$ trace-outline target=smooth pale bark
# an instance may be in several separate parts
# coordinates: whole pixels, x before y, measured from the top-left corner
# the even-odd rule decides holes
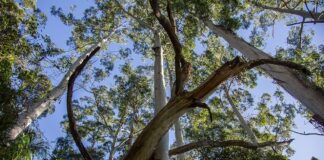
[[[292,68],[300,70],[305,70],[305,68],[300,65],[293,63],[285,61],[281,61],[265,59],[248,62],[242,62],[239,58],[235,58],[235,59],[226,63],[218,69],[211,75],[200,85],[194,90],[190,92],[186,92],[174,98],[168,102],[166,106],[162,108],[143,130],[134,143],[131,148],[127,153],[124,160],[148,160],[152,155],[157,145],[162,137],[169,129],[176,120],[182,115],[188,111],[196,107],[202,107],[200,100],[202,99],[227,79],[240,73],[243,71],[265,64],[271,63],[272,64],[283,65]]]
[[[224,87],[226,98],[227,98],[229,103],[238,119],[239,119],[239,121],[241,125],[250,138],[253,144],[256,145],[258,144],[257,138],[254,133],[245,120],[238,109],[237,108],[232,99],[230,95],[227,87],[225,85]]]
[[[163,48],[162,50],[160,39],[159,32],[154,32],[154,45],[153,49],[155,54],[154,73],[154,93],[155,115],[165,106],[167,102],[166,98],[165,83],[164,79],[163,58]],[[168,152],[169,150],[169,136],[168,132],[166,132],[160,141],[154,153],[154,159],[159,160],[169,160]]]
[[[183,135],[182,128],[180,120],[180,118],[178,118],[174,124],[175,131],[175,135],[176,147],[179,147],[184,145]],[[168,71],[169,79],[170,88],[171,98],[171,100],[173,96],[174,98],[175,92],[174,94],[173,84],[172,86],[173,82],[173,81],[171,70],[168,63],[167,61],[166,63]],[[178,160],[185,160],[185,154],[178,154],[177,157]]]
[[[301,102],[305,106],[313,113],[320,116],[324,120],[324,91],[313,83],[309,81],[306,77],[299,75],[294,71],[286,67],[269,64],[265,65],[262,65],[261,68],[291,95]],[[221,26],[216,25],[210,20],[204,19],[203,21],[210,30],[227,41],[231,47],[235,48],[250,60],[263,59],[272,59],[271,56],[248,43],[244,40],[236,35],[231,31],[228,30]]]
[[[169,151],[169,155],[175,155],[183,153],[196,149],[203,147],[208,147],[212,148],[221,147],[233,147],[233,146],[246,148],[249,149],[255,149],[260,148],[273,146],[280,145],[286,145],[292,142],[293,140],[292,138],[291,140],[279,142],[275,142],[269,141],[270,142],[257,143],[257,145],[252,144],[254,143],[247,142],[240,140],[234,140],[220,141],[204,140],[187,144],[177,148],[175,148]]]
[[[141,26],[150,30],[154,33],[154,44],[153,49],[155,54],[154,75],[154,85],[155,107],[155,114],[156,114],[165,106],[167,101],[166,99],[165,86],[164,80],[163,61],[163,50],[161,46],[161,43],[159,34],[159,30],[157,30],[152,27],[148,24],[139,18],[135,16],[123,8],[123,6],[117,1],[119,0],[115,0],[115,2],[122,11],[128,16],[132,18],[140,24]],[[169,136],[168,131],[162,138],[157,147],[152,158],[158,160],[168,160],[169,158],[168,154],[169,146]],[[128,145],[131,146],[131,144]]]
[[[94,45],[85,51],[85,53],[76,60],[69,69],[68,71],[58,85],[54,88],[42,99],[25,107],[27,110],[21,114],[20,114],[16,123],[8,130],[7,135],[8,141],[10,141],[16,139],[16,137],[36,119],[45,111],[49,108],[50,104],[54,103],[57,99],[61,97],[65,91],[67,87],[68,80],[69,80],[72,74],[79,65],[89,56],[91,52],[95,50],[107,41],[107,39],[104,39],[104,40]]]
[[[322,21],[324,20],[324,16],[319,13],[314,13],[313,11],[311,15],[309,12],[300,10],[290,9],[286,9],[274,7],[268,6],[257,4],[257,6],[262,8],[265,9],[272,10],[277,12],[291,14],[299,16],[306,18],[311,18],[315,20],[319,20]]]
[[[180,118],[178,118],[175,123],[174,125],[175,127],[175,133],[176,143],[176,147],[179,147],[184,145],[182,130],[181,121],[180,123]],[[177,157],[178,160],[185,160],[185,154],[178,154]]]

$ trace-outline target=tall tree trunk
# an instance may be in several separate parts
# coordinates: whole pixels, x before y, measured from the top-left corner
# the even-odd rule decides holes
[[[175,131],[176,147],[179,147],[184,145],[183,135],[182,128],[180,120],[180,118],[178,118],[174,124]],[[173,87],[173,82],[172,73],[170,68],[168,62],[166,62],[169,77],[170,91],[171,95],[171,99],[173,98],[175,94],[174,91]],[[185,160],[185,154],[178,154],[177,157],[178,160]]]
[[[7,131],[7,141],[15,140],[17,136],[26,128],[45,111],[49,108],[50,104],[54,103],[57,99],[61,97],[65,91],[66,90],[68,81],[73,73],[76,69],[91,53],[95,51],[99,51],[101,44],[105,43],[108,39],[105,39],[91,47],[81,56],[74,62],[58,85],[54,88],[42,99],[25,107],[28,110],[19,115],[17,122]]]
[[[258,144],[257,138],[250,127],[249,127],[247,123],[244,119],[242,115],[240,113],[233,101],[229,93],[229,92],[228,88],[224,85],[225,94],[227,99],[228,99],[228,101],[234,112],[237,117],[238,118],[241,125],[250,138],[253,144],[256,145]]]
[[[154,32],[154,45],[153,49],[155,53],[154,75],[154,92],[155,112],[155,116],[166,104],[166,99],[165,84],[164,80],[163,59],[163,51],[161,45],[160,37],[158,32]],[[164,136],[161,139],[154,153],[154,159],[159,160],[169,160],[169,153],[168,155],[169,147],[169,135],[167,131]]]
[[[180,123],[180,118],[178,118],[175,123],[174,125],[175,127],[175,133],[176,143],[176,147],[179,147],[184,145],[182,130],[181,121]],[[178,160],[185,160],[185,154],[181,153],[183,154],[178,154],[177,157]]]
[[[319,116],[324,120],[324,90],[316,86],[316,85],[294,71],[285,67],[271,64],[259,66],[291,95],[301,102],[305,106],[313,113]],[[241,52],[244,56],[251,60],[262,59],[272,59],[272,57],[266,53],[260,50],[248,43],[244,40],[240,38],[232,32],[221,26],[213,24],[214,23],[210,20],[205,19],[204,22],[210,30],[219,36],[223,37],[229,44],[232,47],[236,49]]]

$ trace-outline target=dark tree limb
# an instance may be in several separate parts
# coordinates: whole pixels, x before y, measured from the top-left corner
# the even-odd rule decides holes
[[[179,95],[183,93],[185,82],[187,81],[191,67],[191,64],[185,60],[184,56],[182,54],[182,46],[176,34],[176,29],[175,22],[171,9],[171,2],[167,1],[167,6],[168,18],[161,13],[158,0],[149,0],[150,4],[153,11],[153,13],[166,32],[172,43],[175,54],[175,71],[176,75],[175,84],[175,95]]]
[[[72,100],[73,95],[73,91],[74,83],[76,79],[83,69],[88,62],[100,49],[100,47],[98,46],[87,56],[75,70],[72,74],[68,82],[67,97],[67,111],[69,123],[69,128],[73,138],[80,152],[84,159],[88,160],[92,160],[91,156],[90,155],[85,147],[82,142],[82,139],[77,130],[76,121],[73,115]]]
[[[176,33],[176,23],[172,12],[172,8],[170,0],[167,0],[167,11],[170,22],[174,33]]]
[[[314,15],[312,11],[310,10],[306,1],[304,3],[306,8],[308,12],[315,21],[317,19]]]
[[[209,117],[211,122],[213,121],[212,114],[210,107],[205,103],[204,103],[199,100],[195,100],[193,106],[194,107],[202,108],[203,109],[207,109],[208,113],[209,113]]]
[[[256,145],[255,145],[252,143],[241,140],[234,140],[220,141],[204,140],[196,142],[193,142],[180,147],[179,147],[169,150],[169,154],[170,156],[179,154],[187,152],[197,148],[206,147],[214,148],[219,147],[241,147],[249,149],[254,149],[268,147],[272,146],[285,145],[289,145],[293,140],[294,139],[289,139],[291,140],[277,142],[273,141],[263,142],[264,143],[259,143]]]
[[[311,74],[306,67],[303,66],[292,62],[286,61],[282,61],[274,59],[261,59],[255,60],[248,62],[244,62],[238,57],[237,57],[232,60],[228,62],[223,65],[218,69],[203,83],[193,91],[193,97],[196,99],[201,99],[215,88],[224,81],[228,79],[230,77],[238,74],[246,70],[251,69],[258,66],[266,64],[271,64],[284,66],[301,71],[307,75]]]
[[[302,49],[302,38],[304,25],[305,19],[303,16],[303,18],[300,29],[299,34],[299,42],[298,47],[301,51]]]

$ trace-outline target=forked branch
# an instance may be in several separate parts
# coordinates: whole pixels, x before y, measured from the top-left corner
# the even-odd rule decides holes
[[[172,43],[175,54],[175,71],[176,75],[175,86],[175,95],[179,95],[183,92],[185,83],[187,81],[191,67],[191,64],[185,60],[184,56],[182,54],[182,46],[176,34],[176,27],[175,20],[173,14],[171,10],[172,9],[170,1],[167,1],[167,8],[168,18],[161,13],[158,0],[150,0],[150,4],[153,10],[153,13],[166,32]]]

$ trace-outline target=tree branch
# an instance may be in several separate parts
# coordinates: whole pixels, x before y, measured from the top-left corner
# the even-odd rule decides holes
[[[182,93],[184,89],[184,85],[186,81],[188,78],[191,66],[191,64],[185,60],[182,54],[182,46],[176,34],[176,32],[175,28],[176,28],[174,19],[173,15],[171,11],[171,4],[169,1],[167,4],[167,10],[169,18],[170,19],[167,18],[161,13],[158,0],[149,0],[152,9],[155,16],[166,32],[172,43],[175,54],[175,71],[176,75],[175,86],[175,94],[178,95]]]
[[[298,47],[301,51],[302,49],[302,38],[304,25],[305,19],[303,16],[303,18],[300,29],[299,34],[299,42]]]
[[[85,66],[88,62],[100,49],[100,48],[98,45],[82,62],[75,70],[72,74],[68,82],[67,97],[67,111],[69,122],[69,128],[73,138],[78,148],[84,159],[89,160],[91,160],[92,159],[90,155],[85,147],[82,142],[82,139],[77,130],[76,121],[73,115],[72,103],[73,91],[74,83],[76,79]]]
[[[135,20],[142,26],[145,28],[146,28],[154,32],[155,32],[155,29],[145,22],[139,18],[132,14],[128,11],[124,9],[124,7],[117,1],[119,0],[114,0],[117,5],[125,14],[129,16]]]
[[[307,18],[311,18],[315,20],[315,21],[320,20],[324,20],[324,18],[320,17],[321,13],[315,13],[311,11],[308,12],[304,11],[297,10],[291,9],[286,9],[274,7],[264,5],[257,3],[252,3],[256,6],[264,9],[267,9],[282,13],[286,13],[296,15]]]
[[[292,62],[286,61],[282,61],[274,59],[262,59],[254,60],[249,62],[245,62],[241,61],[239,57],[237,57],[232,60],[228,62],[223,65],[218,69],[203,83],[193,91],[193,97],[196,99],[201,99],[203,98],[210,92],[220,84],[224,81],[228,79],[229,77],[234,76],[246,70],[265,64],[271,64],[284,66],[301,71],[307,75],[308,75],[312,74],[307,69],[307,68],[301,65]]]
[[[264,143],[259,143],[256,145],[255,145],[252,143],[240,140],[234,140],[220,141],[204,140],[196,142],[193,142],[180,147],[179,147],[169,150],[169,154],[170,156],[179,154],[187,152],[197,148],[206,147],[214,148],[219,147],[232,147],[236,146],[237,147],[241,147],[249,149],[254,149],[267,147],[272,146],[282,145],[286,145],[290,144],[293,140],[294,139],[289,139],[291,140],[277,142],[273,141],[263,142]]]
[[[300,135],[313,135],[320,136],[324,136],[324,134],[318,133],[307,133],[303,132],[302,134],[302,132],[298,132],[293,130],[289,130],[292,132]]]
[[[209,114],[210,121],[212,122],[213,121],[212,114],[210,107],[205,103],[204,103],[199,100],[195,100],[193,104],[193,107],[199,107],[197,108],[207,109]]]
[[[253,143],[253,144],[257,145],[258,141],[256,136],[243,117],[237,108],[231,97],[229,93],[229,87],[228,89],[226,85],[224,85],[224,87],[225,95],[227,99],[235,114],[239,120],[240,123],[242,127],[248,135]]]
[[[302,20],[304,21],[288,24],[287,25],[287,26],[291,26],[299,24],[312,23],[316,24],[317,23],[324,23],[324,20],[318,20],[310,21],[306,21]]]

